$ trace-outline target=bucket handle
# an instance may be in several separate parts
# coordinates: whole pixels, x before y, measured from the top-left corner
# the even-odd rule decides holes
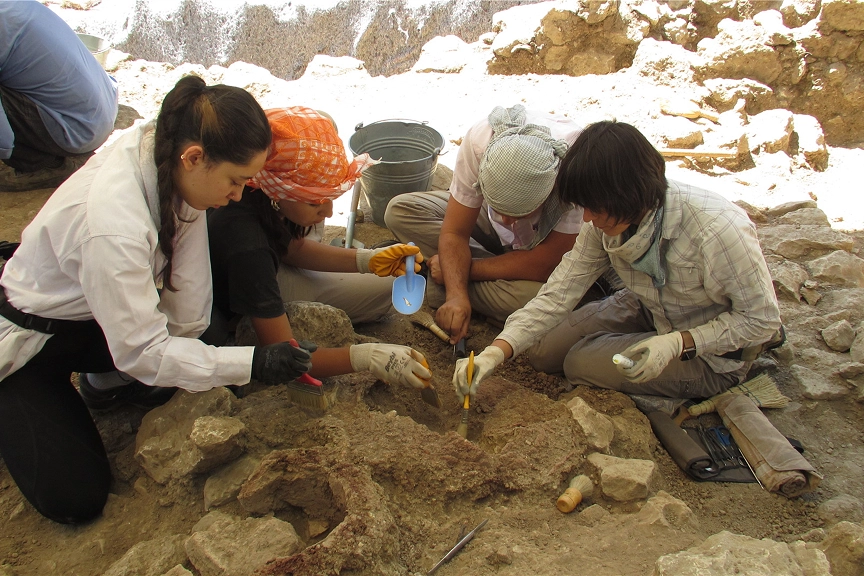
[[[370,126],[378,123],[399,121],[420,124],[424,125],[428,125],[428,121],[420,121],[411,119],[399,118],[394,118],[390,119],[385,119],[377,121],[371,123]],[[364,123],[360,121],[355,127],[355,132],[359,130],[364,127]]]
[[[396,121],[407,122],[425,125],[428,125],[428,121],[419,121],[411,119],[397,118],[387,119],[372,122],[369,126],[379,123]],[[447,151],[442,152],[443,147],[436,147],[433,151],[433,156],[440,156],[445,155]],[[364,127],[364,122],[359,122],[361,123],[356,124],[354,129],[355,133]]]

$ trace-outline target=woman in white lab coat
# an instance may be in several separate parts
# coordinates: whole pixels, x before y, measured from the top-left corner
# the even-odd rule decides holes
[[[219,386],[247,384],[252,378],[268,381],[292,380],[310,368],[310,353],[286,342],[263,347],[212,347],[196,339],[208,327],[212,298],[205,210],[240,198],[245,182],[263,167],[272,135],[267,118],[253,97],[242,89],[222,85],[208,86],[198,77],[183,77],[166,96],[156,121],[137,126],[99,153],[57,189],[23,233],[20,246],[0,272],[0,455],[25,497],[46,517],[62,523],[83,523],[101,514],[111,482],[108,458],[87,406],[69,378],[73,372],[105,373],[119,370],[131,377],[128,385],[106,390],[87,385],[91,394],[157,404],[171,386],[199,392]]]

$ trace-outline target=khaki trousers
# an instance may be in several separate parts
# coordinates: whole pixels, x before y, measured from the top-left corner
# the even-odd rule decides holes
[[[620,375],[612,361],[612,356],[632,345],[656,334],[651,314],[631,291],[624,289],[602,300],[589,303],[570,313],[564,321],[549,332],[528,351],[530,363],[536,370],[549,373],[563,373],[570,384],[587,385],[616,390],[629,394],[654,395],[676,398],[705,398],[718,394],[743,381],[751,363],[730,373],[716,373],[699,357],[689,361],[672,360],[657,379],[641,384],[633,384]]]
[[[386,226],[400,242],[415,242],[426,259],[438,253],[438,241],[450,193],[443,191],[432,191],[402,194],[391,199],[385,213]],[[472,309],[501,325],[511,313],[521,308],[537,294],[543,283],[525,280],[496,280],[498,281],[469,282],[468,291]],[[481,259],[503,254],[505,250],[493,228],[486,212],[481,210],[469,241],[472,258]],[[430,279],[427,283],[427,302],[434,308],[440,307],[445,301],[445,287],[436,284]]]

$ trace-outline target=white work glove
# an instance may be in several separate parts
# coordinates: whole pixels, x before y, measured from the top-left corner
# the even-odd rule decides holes
[[[420,264],[423,260],[419,247],[406,244],[398,244],[376,249],[357,249],[356,260],[358,272],[363,273],[373,273],[381,277],[394,276],[398,277],[405,274],[405,258],[414,254],[415,258],[414,272],[419,273],[421,269]]]
[[[389,384],[397,383],[403,385],[421,389],[425,387],[424,380],[428,381],[432,376],[431,371],[423,365],[425,361],[423,355],[410,347],[398,345],[377,343],[351,345],[349,351],[350,362],[355,372],[364,371],[369,371],[377,378]]]
[[[505,360],[505,355],[503,350],[497,346],[489,345],[481,353],[474,358],[474,372],[471,383],[469,388],[467,381],[468,358],[457,360],[453,378],[453,383],[456,394],[459,399],[460,404],[464,402],[464,398],[466,394],[470,394],[472,400],[475,395],[481,381],[487,376],[500,364]]]
[[[683,340],[679,331],[667,334],[650,337],[627,348],[622,354],[634,360],[635,364],[630,368],[624,368],[622,364],[616,364],[617,370],[632,383],[642,383],[657,378],[672,359],[680,357],[683,347]]]

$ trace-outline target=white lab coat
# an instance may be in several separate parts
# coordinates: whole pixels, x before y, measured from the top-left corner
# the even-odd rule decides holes
[[[188,225],[181,221],[174,254],[172,282],[177,292],[163,290],[160,275],[165,259],[158,245],[159,213],[153,148],[155,124],[151,122],[134,128],[96,156],[58,188],[23,233],[21,246],[7,264],[0,280],[11,304],[20,310],[48,318],[75,320],[96,319],[104,332],[116,367],[148,385],[173,386],[199,392],[219,386],[247,384],[251,377],[252,347],[211,347],[196,339],[209,326],[212,295],[209,253],[205,214],[183,203],[181,212]],[[0,381],[21,367],[36,355],[50,336],[18,327],[0,316]]]

